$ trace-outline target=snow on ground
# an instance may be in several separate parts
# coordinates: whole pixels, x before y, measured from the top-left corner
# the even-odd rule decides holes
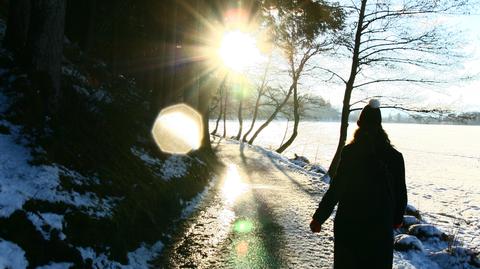
[[[187,175],[189,166],[187,162],[185,160],[186,157],[181,156],[177,155],[172,155],[163,163],[162,168],[162,178],[168,181],[174,178],[181,178]]]
[[[50,263],[50,264],[38,267],[35,269],[69,269],[74,264],[70,263]]]
[[[154,171],[157,176],[166,181],[171,181],[169,180],[186,177],[188,173],[188,169],[192,166],[191,165],[192,158],[188,156],[178,155],[170,155],[167,159],[163,161],[149,154],[142,149],[137,147],[132,147],[131,150],[132,154],[139,158],[145,163]],[[195,160],[198,161],[198,159]]]
[[[149,268],[149,262],[158,256],[161,252],[164,246],[162,242],[159,241],[151,246],[144,244],[134,251],[127,253],[128,261],[128,265],[123,265],[117,262],[109,260],[105,254],[98,254],[91,248],[85,248],[79,247],[77,248],[80,252],[84,260],[91,259],[94,268],[107,268],[130,269]]]
[[[32,143],[21,131],[21,127],[4,120],[0,120],[1,131],[0,136],[0,218],[7,218],[17,210],[22,210],[24,204],[32,199],[55,203],[62,202],[78,209],[94,217],[106,217],[110,216],[115,205],[119,198],[115,197],[101,199],[94,194],[87,192],[82,194],[62,189],[60,182],[60,176],[67,176],[75,184],[99,184],[99,179],[84,176],[77,172],[56,164],[46,165],[32,165],[32,149],[28,146]],[[83,257],[92,259],[97,268],[148,268],[148,262],[161,252],[164,243],[159,242],[151,246],[145,245],[128,254],[129,265],[124,265],[108,260],[105,254],[97,254],[91,248],[80,249]],[[66,237],[62,230],[65,224],[63,215],[52,213],[27,212],[27,217],[46,240],[50,240],[51,234],[56,229],[59,233],[59,238],[63,241]],[[5,241],[0,238],[0,268],[9,268],[20,269],[28,266],[24,251],[17,245],[9,241]],[[187,166],[178,158],[170,161],[167,171],[174,177],[184,174],[187,170]],[[8,108],[10,103],[8,98],[0,90],[0,117]],[[39,268],[44,269],[54,269],[69,268],[71,263],[52,263]],[[180,166],[180,171],[176,173],[169,171]],[[1,70],[4,77],[8,72]],[[44,150],[36,148],[36,153]]]
[[[449,231],[445,231],[434,223],[430,223],[428,218],[422,218],[428,213],[419,211],[410,204],[407,211],[409,215],[405,216],[403,228],[397,231],[397,248],[400,243],[406,246],[403,250],[394,252],[394,268],[480,268],[477,250],[468,250],[469,245],[459,241],[459,238]],[[242,158],[252,158],[248,151],[252,150],[272,160],[280,167],[287,168],[295,173],[302,174],[308,176],[315,182],[317,182],[316,187],[325,190],[328,186],[316,180],[325,176],[321,173],[316,173],[307,170],[300,166],[304,165],[308,170],[307,162],[292,161],[279,154],[257,146],[241,145],[236,141],[213,138],[218,142],[225,145],[239,145],[241,153],[246,155]],[[368,240],[367,237],[361,240]]]
[[[194,198],[188,201],[179,200],[181,201],[179,202],[183,205],[183,209],[181,215],[181,219],[185,219],[191,215],[197,208],[201,201],[207,196],[210,191],[218,182],[218,179],[215,175],[210,181],[209,183],[202,192],[198,193]]]
[[[161,165],[161,161],[157,158],[154,157],[147,153],[142,149],[135,147],[133,147],[130,149],[132,153],[133,154],[139,158],[148,165],[151,166]]]
[[[30,163],[32,156],[28,147],[24,144],[28,143],[28,139],[20,134],[20,127],[12,124],[4,120],[0,120],[0,124],[8,129],[11,134],[0,134],[0,217],[8,217],[15,211],[22,208],[25,202],[31,199],[53,202],[62,202],[66,204],[81,208],[86,212],[99,216],[107,216],[112,206],[112,201],[98,198],[95,194],[91,193],[80,194],[75,192],[62,190],[60,184],[60,177],[66,168],[55,165],[46,165],[32,166]],[[18,144],[19,140],[23,144]]]
[[[51,232],[55,229],[60,232],[59,236],[62,241],[66,238],[65,234],[61,233],[63,226],[63,220],[64,216],[62,215],[51,213],[43,213],[43,214],[28,212],[27,215],[29,220],[33,223],[37,230],[41,233],[45,240],[50,240],[51,236]]]
[[[17,245],[9,241],[5,241],[0,238],[0,268],[11,268],[15,269],[20,268],[25,268],[29,265],[25,257],[25,252]]]

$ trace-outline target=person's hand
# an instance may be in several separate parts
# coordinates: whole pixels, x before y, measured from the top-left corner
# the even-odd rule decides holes
[[[314,219],[313,218],[310,224],[310,228],[313,233],[319,233],[321,230],[321,224],[317,221]]]
[[[394,224],[393,228],[394,226],[394,229],[398,229],[402,227],[403,223],[404,222],[402,222],[398,224]]]

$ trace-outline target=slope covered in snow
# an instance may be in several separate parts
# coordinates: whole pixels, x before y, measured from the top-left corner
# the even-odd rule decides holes
[[[143,106],[142,99],[143,90],[137,88],[134,82],[127,78],[110,74],[105,65],[83,54],[75,45],[66,40],[65,57],[62,70],[62,90],[64,101],[61,115],[56,119],[46,119],[47,128],[39,127],[38,122],[40,118],[31,102],[32,93],[28,78],[15,63],[10,52],[0,47],[0,268],[148,268],[150,263],[163,249],[164,241],[181,218],[187,216],[201,196],[211,176],[209,167],[197,157],[162,155],[151,141],[148,123],[145,119],[148,107]],[[0,19],[0,44],[5,30],[5,23]]]

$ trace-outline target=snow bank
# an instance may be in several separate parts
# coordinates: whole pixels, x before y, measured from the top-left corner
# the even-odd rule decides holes
[[[188,175],[188,171],[191,165],[191,157],[187,156],[179,155],[172,155],[162,162],[159,158],[154,157],[147,153],[142,149],[136,147],[132,147],[131,150],[132,154],[139,158],[153,170],[155,174],[164,180],[167,181],[178,178],[182,178]]]
[[[420,224],[420,220],[418,219],[414,216],[409,215],[405,215],[403,218],[403,226],[408,228],[409,227],[416,224]]]
[[[94,268],[111,268],[128,269],[149,268],[149,262],[155,258],[160,254],[163,249],[164,245],[161,241],[159,241],[152,245],[142,244],[137,250],[127,253],[128,261],[128,265],[123,265],[115,261],[109,260],[107,256],[103,253],[98,255],[92,248],[85,248],[79,247],[77,248],[80,252],[84,260],[90,259]]]
[[[421,242],[417,237],[409,235],[404,234],[400,234],[395,237],[394,244],[394,248],[397,250],[401,251],[416,250],[422,252],[424,252],[423,244]]]
[[[188,172],[189,165],[186,161],[186,157],[181,156],[177,155],[172,155],[164,162],[161,169],[162,173],[162,179],[168,181],[175,178],[181,178],[186,176]]]
[[[25,268],[29,265],[25,257],[25,252],[17,245],[8,241],[5,241],[0,238],[0,268],[9,268],[18,269]]]
[[[408,234],[416,236],[422,239],[426,239],[434,237],[437,238],[442,239],[446,239],[446,234],[433,225],[429,224],[416,224],[411,226],[408,230]]]
[[[72,268],[70,267],[74,265],[71,263],[50,263],[50,264],[38,267],[35,269],[67,269]]]
[[[76,192],[62,190],[60,183],[60,175],[67,169],[56,165],[44,165],[34,166],[29,163],[32,159],[30,151],[27,147],[17,143],[16,141],[28,141],[26,138],[20,135],[20,128],[5,121],[0,121],[0,124],[9,128],[11,134],[0,134],[0,217],[9,217],[13,212],[22,208],[26,201],[32,199],[53,202],[60,202],[83,209],[86,213],[100,217],[108,216],[113,205],[114,200],[98,198],[95,194],[91,193],[80,194]]]
[[[147,153],[142,149],[135,147],[133,147],[129,150],[131,150],[132,154],[136,156],[150,166],[157,166],[161,165],[161,161],[157,158],[154,157]]]
[[[54,229],[58,231],[60,239],[63,240],[67,237],[62,232],[64,216],[62,215],[51,213],[36,214],[28,211],[27,216],[28,218],[36,228],[36,230],[40,232],[45,240],[50,240],[52,233]]]

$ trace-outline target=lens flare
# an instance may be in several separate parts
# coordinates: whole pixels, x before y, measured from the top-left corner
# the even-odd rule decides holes
[[[201,115],[192,108],[185,104],[178,104],[164,109],[160,112],[155,122],[151,131],[153,137],[156,143],[163,152],[175,154],[185,154],[193,150],[200,148],[203,135],[203,124]]]
[[[235,232],[240,233],[248,233],[252,231],[253,229],[253,224],[251,221],[247,220],[238,220],[234,223],[234,227],[233,228]]]
[[[249,249],[249,245],[248,242],[244,241],[240,241],[236,247],[237,256],[239,257],[243,257],[247,255]]]

